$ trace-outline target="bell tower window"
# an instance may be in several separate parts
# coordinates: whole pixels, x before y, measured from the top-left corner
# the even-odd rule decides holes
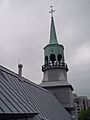
[[[62,58],[62,55],[60,54],[58,54],[57,59],[59,63],[59,66]]]
[[[54,63],[56,60],[56,58],[54,54],[51,54],[50,56],[50,60],[52,63],[53,66],[54,64]]]

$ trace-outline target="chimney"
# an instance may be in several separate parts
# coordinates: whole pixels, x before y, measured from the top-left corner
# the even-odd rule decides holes
[[[22,76],[22,71],[23,65],[22,64],[18,64],[18,74],[21,78]]]

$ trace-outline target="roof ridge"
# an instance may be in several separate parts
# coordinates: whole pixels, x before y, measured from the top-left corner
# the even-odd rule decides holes
[[[0,66],[0,70],[8,73],[9,74],[13,75],[14,76],[18,76],[18,74],[7,68],[1,65]]]
[[[16,73],[11,70],[10,70],[7,68],[1,65],[0,66],[0,70],[5,72],[13,76],[18,78],[20,81],[25,82],[32,85],[32,86],[36,86],[35,87],[44,91],[50,94],[53,94],[51,92],[43,88],[38,84],[35,83],[24,77],[21,77]]]
[[[53,94],[51,92],[45,89],[38,84],[35,83],[23,77],[22,78],[26,79],[22,82],[25,82],[29,84],[32,84],[32,86],[36,86],[35,87],[40,89],[50,94]]]

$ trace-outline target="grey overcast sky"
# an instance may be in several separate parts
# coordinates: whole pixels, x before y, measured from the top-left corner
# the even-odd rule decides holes
[[[17,68],[19,57],[20,59],[20,64],[21,62],[24,66],[23,71],[23,76],[38,84],[42,81],[43,77],[42,73],[41,68],[43,64],[43,48],[47,45],[49,41],[50,23],[50,16],[49,12],[50,8],[49,5],[54,5],[55,12],[54,15],[55,24],[57,35],[58,41],[59,43],[64,45],[65,51],[65,59],[68,66],[69,67],[68,78],[69,83],[72,84],[75,90],[73,91],[79,95],[88,96],[90,99],[90,0],[0,0],[0,64],[15,72],[17,72]]]

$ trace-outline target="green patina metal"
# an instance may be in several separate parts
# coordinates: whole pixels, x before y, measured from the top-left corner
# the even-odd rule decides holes
[[[51,23],[50,36],[50,40],[49,44],[58,44],[56,33],[54,22],[53,17],[51,17]]]
[[[64,58],[64,49],[63,45],[58,44],[57,37],[55,29],[53,15],[51,18],[51,23],[50,36],[50,40],[49,44],[45,47],[44,48],[44,64],[46,64],[46,62],[45,58],[47,57],[48,59],[48,63],[50,63],[50,55],[53,54],[55,55],[56,60],[54,61],[58,61],[58,55],[61,55],[62,57],[60,63],[65,63]]]
[[[57,44],[53,44],[51,45],[47,45],[44,49],[44,56],[46,57],[47,55],[48,59],[48,63],[50,63],[50,55],[53,54],[56,56],[56,62],[57,60],[57,56],[60,54],[62,56],[61,63],[64,63],[64,49],[63,45]]]

